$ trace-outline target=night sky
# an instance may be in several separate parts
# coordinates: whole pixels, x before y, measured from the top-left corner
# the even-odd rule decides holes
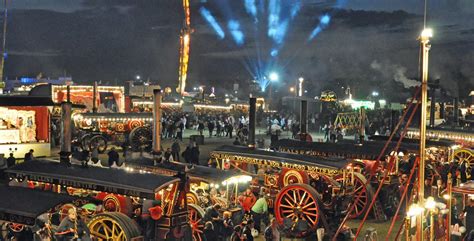
[[[321,90],[349,85],[359,97],[375,89],[390,97],[397,94],[393,90],[402,91],[413,84],[418,72],[418,35],[422,28],[422,1],[416,0],[395,1],[391,0],[280,0],[284,5],[301,1],[301,8],[288,24],[287,31],[278,47],[278,55],[273,57],[269,54],[275,47],[274,41],[267,36],[268,5],[271,0],[254,0],[258,2],[263,1],[265,7],[259,14],[258,25],[244,7],[245,0],[192,0],[192,24],[193,28],[188,86],[203,84],[225,89],[237,82],[243,85],[255,77],[257,68],[262,72],[274,70],[280,73],[282,81],[276,85],[283,91],[301,75],[305,77],[309,91],[315,95]],[[175,86],[178,75],[179,32],[183,22],[183,13],[180,0],[140,0],[136,1],[116,0],[13,0],[10,5],[7,41],[8,57],[5,70],[8,77],[35,76],[41,71],[45,76],[56,77],[65,73],[80,82],[95,80],[120,84],[138,74],[166,86]],[[428,8],[428,26],[434,29],[430,62],[430,77],[439,80],[452,96],[465,96],[474,85],[474,3],[470,0],[430,0]],[[213,14],[225,32],[225,37],[222,41],[200,14],[199,9],[204,6]],[[240,45],[235,42],[229,29],[229,20],[237,20],[245,41]],[[309,35],[318,24],[325,13],[331,15],[331,22],[311,41],[307,41]]]

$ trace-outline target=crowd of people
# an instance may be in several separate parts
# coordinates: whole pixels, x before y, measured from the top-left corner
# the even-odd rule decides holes
[[[279,232],[274,218],[270,219],[270,217],[267,196],[260,192],[258,199],[251,188],[248,188],[236,198],[237,204],[242,210],[241,220],[236,219],[233,218],[233,213],[225,209],[218,203],[207,207],[203,216],[204,228],[203,236],[205,241],[215,241],[219,240],[232,241],[241,241],[245,240],[252,241],[257,237],[264,237],[266,241],[280,241],[280,232]],[[211,189],[213,199],[214,198],[225,195],[226,191],[220,192]],[[237,220],[240,223],[233,223]]]

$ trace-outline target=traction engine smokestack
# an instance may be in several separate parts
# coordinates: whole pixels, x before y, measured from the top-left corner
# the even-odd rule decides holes
[[[301,100],[300,120],[300,138],[302,141],[306,141],[306,137],[308,133],[308,124],[307,120],[308,110],[308,106],[307,100]]]
[[[97,81],[94,81],[93,90],[93,107],[92,109],[93,113],[97,113],[97,89],[98,85]]]
[[[430,92],[431,92],[430,116],[429,125],[430,127],[434,127],[435,123],[435,119],[436,103],[436,89],[432,87]]]
[[[453,113],[454,121],[453,125],[458,126],[459,124],[459,102],[457,97],[455,98],[454,99],[454,109]]]
[[[251,148],[255,148],[255,143],[256,121],[256,99],[255,97],[251,97],[249,101],[249,132],[248,147]]]
[[[153,154],[159,154],[161,151],[161,111],[162,93],[161,89],[154,89],[153,92]]]
[[[71,122],[72,104],[70,101],[70,87],[71,86],[67,85],[67,101],[61,103],[61,136],[60,143],[61,147],[60,152],[60,162],[65,164],[70,165],[71,147],[71,135],[72,137],[71,128]]]

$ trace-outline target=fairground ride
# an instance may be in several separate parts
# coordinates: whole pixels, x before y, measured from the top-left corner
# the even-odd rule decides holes
[[[177,93],[181,95],[185,93],[186,82],[188,69],[189,60],[190,44],[190,36],[193,30],[191,29],[190,12],[190,7],[189,0],[183,0],[184,17],[184,22],[183,27],[181,31],[180,38],[180,54],[178,87],[176,89]]]

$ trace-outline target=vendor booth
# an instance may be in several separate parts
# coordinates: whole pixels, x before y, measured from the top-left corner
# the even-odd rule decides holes
[[[0,152],[6,156],[13,152],[16,158],[22,158],[26,152],[33,148],[35,156],[50,156],[50,115],[48,107],[53,105],[51,99],[43,97],[15,96],[7,96],[5,97],[0,97]]]

